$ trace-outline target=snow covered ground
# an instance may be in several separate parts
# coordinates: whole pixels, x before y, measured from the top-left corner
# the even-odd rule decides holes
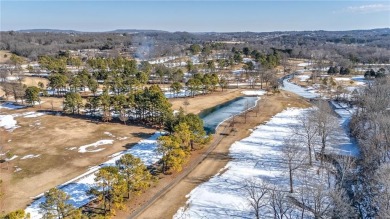
[[[310,77],[310,75],[299,75],[295,76],[295,77],[299,78],[301,82],[307,81]]]
[[[300,63],[296,66],[303,67],[305,67],[311,65],[311,63]]]
[[[17,122],[15,119],[16,117],[33,118],[34,118],[45,115],[45,113],[35,112],[27,112],[23,113],[19,113],[8,115],[0,115],[0,127],[2,127],[8,131],[12,132],[14,130],[20,126],[17,126]],[[37,125],[37,123],[34,124]]]
[[[319,96],[319,94],[315,93],[315,90],[309,90],[297,85],[290,82],[288,77],[287,79],[283,80],[283,85],[281,88],[281,89],[289,91],[306,98],[315,98]]]
[[[283,163],[283,158],[282,149],[284,146],[284,139],[292,133],[291,128],[300,124],[297,118],[313,109],[288,109],[276,115],[268,122],[264,125],[259,126],[253,131],[249,137],[236,142],[231,146],[230,151],[231,161],[217,174],[208,181],[200,185],[190,192],[186,197],[188,198],[186,206],[180,208],[174,216],[175,219],[192,218],[253,218],[253,212],[246,198],[247,194],[243,188],[246,180],[251,180],[255,179],[272,185],[283,191],[288,191],[289,180],[286,167]],[[348,124],[354,110],[345,104],[332,101],[332,105],[339,116],[339,120],[342,130],[335,137],[338,143],[327,148],[327,152],[347,155],[358,156],[359,152],[356,142],[348,136]],[[314,98],[316,95],[299,86],[293,84],[285,80],[285,89],[307,98]],[[271,210],[268,208],[261,210],[261,218],[273,218]],[[313,168],[306,167],[302,172],[306,174],[311,172],[314,180],[318,180]],[[294,179],[294,183],[299,187],[302,183]],[[292,210],[292,214],[298,217],[296,210]]]
[[[333,105],[334,110],[340,117],[340,124],[344,131],[344,134],[339,136],[340,140],[341,140],[346,143],[340,144],[338,153],[346,155],[358,156],[360,152],[359,151],[357,144],[354,139],[351,139],[348,134],[349,132],[349,123],[352,116],[356,109],[352,108],[348,105],[342,102],[331,101],[332,107]]]
[[[141,141],[131,148],[125,151],[117,153],[111,156],[110,155],[111,159],[97,166],[92,167],[85,173],[76,178],[69,181],[58,187],[70,196],[70,203],[77,207],[81,207],[89,202],[95,198],[86,194],[86,190],[87,191],[94,186],[94,173],[104,166],[110,166],[115,165],[115,162],[120,159],[121,156],[125,154],[131,154],[139,158],[143,161],[145,165],[150,165],[158,161],[162,157],[155,152],[157,145],[157,138],[162,134],[159,132],[157,132],[149,138]],[[31,205],[26,208],[26,212],[30,213],[32,218],[37,219],[43,216],[39,211],[39,204],[45,201],[42,193],[37,199],[31,203]]]
[[[354,83],[358,85],[363,85],[367,84],[368,81],[365,79],[364,75],[361,75],[353,77],[351,79],[356,82]]]
[[[12,115],[0,115],[0,127],[2,127],[8,131],[12,131],[18,127],[16,124],[17,124],[17,122]]]
[[[15,117],[19,116],[23,116],[25,118],[32,118],[39,117],[45,115],[45,113],[37,112],[25,112],[27,113],[19,114],[13,114],[17,116]]]
[[[287,168],[283,162],[283,156],[282,149],[284,146],[284,139],[291,134],[291,127],[299,125],[297,117],[308,112],[308,109],[288,109],[276,115],[268,122],[264,125],[260,125],[252,132],[250,136],[234,143],[230,149],[230,155],[232,159],[219,173],[206,182],[198,186],[187,195],[188,199],[186,206],[179,209],[174,218],[253,218],[253,214],[246,198],[246,193],[243,188],[245,184],[245,180],[259,179],[277,187],[279,190],[288,191],[289,180],[287,172]],[[337,137],[339,145],[328,149],[332,152],[347,149],[339,146],[351,143],[345,133],[341,133]],[[272,218],[270,211],[262,211],[262,218]],[[312,172],[315,177],[314,168],[307,168],[302,172]],[[341,118],[340,122],[344,121]]]
[[[181,92],[176,93],[168,91],[164,92],[165,97],[169,99],[170,98],[185,97],[186,97],[190,96],[190,92],[183,89],[181,90],[179,91]]]
[[[253,96],[260,96],[265,94],[265,91],[263,90],[248,90],[240,92],[244,94],[244,95]]]
[[[6,103],[2,103],[0,106],[0,109],[18,109],[25,108],[25,106],[17,105],[16,105],[12,102],[4,102]]]
[[[337,81],[349,81],[352,79],[348,78],[335,77],[334,80]]]

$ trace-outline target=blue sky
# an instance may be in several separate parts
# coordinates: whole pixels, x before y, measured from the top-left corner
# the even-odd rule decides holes
[[[45,28],[54,29],[68,29],[84,31],[106,31],[118,29],[152,29],[174,31],[202,32],[209,31],[221,32],[238,31],[252,31],[256,32],[293,30],[340,30],[363,29],[390,27],[390,1],[294,1],[290,0],[268,1],[261,0],[243,1],[224,1],[220,0],[208,1],[191,1],[185,0],[163,1],[95,1],[91,0],[79,1],[72,0],[64,1],[50,0],[42,1],[26,0],[22,1],[16,0],[0,0],[1,23],[0,30],[12,30]]]

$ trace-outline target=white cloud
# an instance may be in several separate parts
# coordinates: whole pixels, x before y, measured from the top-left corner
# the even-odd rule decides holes
[[[347,11],[351,12],[360,13],[368,13],[379,12],[390,11],[390,4],[370,4],[370,5],[352,6],[348,7],[347,10]]]

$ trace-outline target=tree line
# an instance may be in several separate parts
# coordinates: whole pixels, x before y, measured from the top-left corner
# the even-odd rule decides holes
[[[357,163],[358,167],[356,172],[351,176],[351,182],[349,189],[353,203],[360,217],[365,218],[386,218],[390,217],[390,164],[390,109],[390,102],[389,98],[390,92],[390,81],[389,77],[379,77],[366,86],[366,87],[355,94],[354,100],[358,107],[351,121],[351,126],[352,134],[357,138],[361,155]]]
[[[89,97],[84,105],[81,95],[78,93],[72,92],[65,94],[64,105],[64,113],[80,114],[83,110],[86,115],[93,117],[101,117],[103,121],[107,122],[113,119],[113,115],[125,123],[130,119],[152,124],[163,125],[172,115],[171,105],[158,85],[152,85],[152,86],[126,94],[116,94],[110,95],[107,89],[99,96]]]

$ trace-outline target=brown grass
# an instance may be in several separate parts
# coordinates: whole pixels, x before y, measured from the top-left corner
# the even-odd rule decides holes
[[[5,149],[20,157],[9,162],[0,164],[1,176],[4,182],[4,187],[5,194],[4,198],[0,204],[1,209],[6,212],[22,208],[31,202],[31,198],[55,186],[63,183],[87,171],[89,167],[97,165],[107,160],[107,156],[132,146],[140,140],[152,134],[156,130],[140,126],[125,126],[121,124],[109,123],[94,124],[87,120],[65,116],[45,115],[37,118],[31,118],[15,117],[20,127],[11,132],[0,130],[1,138],[4,143]],[[76,150],[69,150],[66,148],[77,147],[95,142],[103,139],[115,139],[114,144],[101,146],[105,150],[95,153],[80,153]],[[29,154],[40,154],[40,157],[36,158],[21,160],[20,158]],[[103,133],[108,131],[117,137],[129,137],[125,140],[118,140]],[[19,113],[34,110],[30,108],[22,110],[13,110],[12,113]],[[23,169],[18,172],[14,172],[18,168]],[[40,125],[36,125],[39,121]]]
[[[218,91],[210,94],[204,95],[200,95],[193,98],[192,97],[171,99],[169,100],[172,104],[172,109],[175,110],[179,110],[181,106],[184,109],[186,113],[192,113],[197,114],[201,112],[202,110],[224,103],[237,97],[242,96],[241,91],[243,90],[239,89],[229,89],[222,92],[223,91]],[[189,105],[187,106],[183,103],[188,100]]]

